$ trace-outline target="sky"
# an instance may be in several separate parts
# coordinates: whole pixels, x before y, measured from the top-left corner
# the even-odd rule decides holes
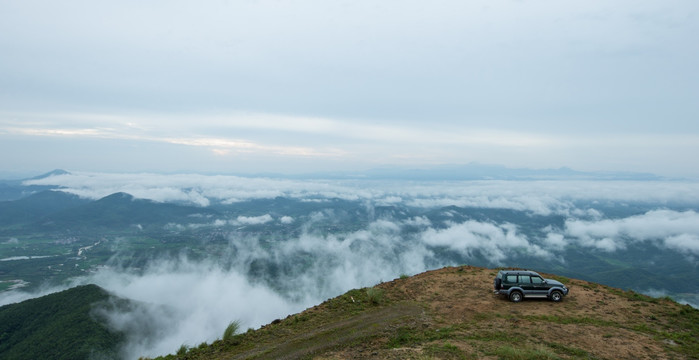
[[[107,172],[294,173],[329,171],[357,171],[386,166],[416,167],[477,162],[519,168],[571,168],[584,171],[633,171],[699,179],[699,49],[699,3],[693,0],[541,1],[488,0],[284,1],[121,1],[117,2],[8,0],[0,2],[0,157],[0,174],[35,174],[55,169]]]

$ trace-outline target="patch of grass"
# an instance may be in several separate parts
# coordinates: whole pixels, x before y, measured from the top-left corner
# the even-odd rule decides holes
[[[296,323],[308,321],[309,317],[310,316],[304,315],[294,315],[293,318],[293,323],[296,324]]]
[[[632,330],[645,333],[654,334],[656,333],[656,331],[652,329],[645,323],[640,323],[642,324],[637,324],[633,326],[632,325]]]
[[[537,316],[526,316],[527,319],[534,320],[544,321],[549,322],[560,324],[575,324],[590,325],[606,327],[617,327],[621,326],[617,323],[612,321],[608,321],[587,317],[567,317],[555,315],[541,315]]]
[[[477,322],[479,322],[492,319],[498,316],[497,312],[496,314],[484,312],[478,312],[473,315],[473,319]]]
[[[660,331],[655,334],[657,338],[665,340],[671,340],[678,345],[671,348],[676,351],[691,357],[696,357],[699,352],[699,310],[694,308],[689,305],[684,305],[676,312],[669,315],[674,320],[673,324],[673,328],[668,331]]]
[[[598,286],[596,283],[583,283],[578,285],[582,288],[593,290],[597,290]]]
[[[333,299],[331,299],[324,303],[332,311],[347,314],[349,315],[356,314],[366,309],[366,305],[369,303],[367,291],[364,289],[353,289],[342,295]]]
[[[612,288],[608,288],[609,292],[619,296],[625,298],[630,301],[635,301],[651,303],[656,304],[665,299],[655,298],[642,294],[638,293],[632,290],[625,291],[620,289]]]
[[[633,325],[626,325],[615,322],[596,319],[588,317],[563,317],[555,315],[531,316],[527,316],[528,319],[544,321],[561,324],[577,324],[592,325],[602,327],[622,328],[651,335],[657,340],[670,340],[676,344],[669,347],[668,349],[691,357],[699,353],[699,310],[695,309],[688,305],[684,305],[679,311],[668,315],[673,320],[670,326],[665,332],[654,328],[647,323],[637,323]],[[640,299],[640,301],[648,301],[647,299],[662,301],[662,299],[654,299],[638,293],[616,290],[632,299]],[[610,338],[614,335],[606,334],[602,338]]]
[[[552,274],[551,279],[552,279],[560,282],[564,284],[568,284],[570,281],[570,279],[566,277],[563,276],[553,275]]]
[[[387,346],[390,348],[395,348],[409,346],[415,346],[427,342],[444,339],[448,339],[453,337],[454,328],[450,327],[435,329],[429,329],[423,330],[410,327],[402,327],[397,329],[394,336],[389,340]]]
[[[406,274],[402,274],[398,277],[401,279],[408,279],[410,276]]]
[[[376,305],[381,304],[384,300],[385,295],[383,289],[373,287],[371,288],[367,288],[366,292],[367,298],[367,300],[371,303]]]
[[[412,346],[422,342],[424,339],[421,333],[415,329],[406,327],[402,327],[396,330],[396,335],[392,337],[389,341],[387,345],[390,348],[396,348],[406,346]]]
[[[548,346],[556,352],[560,354],[576,357],[585,358],[590,358],[591,354],[587,351],[577,348],[557,343],[547,343]]]
[[[461,349],[454,345],[448,342],[446,342],[440,345],[434,344],[429,345],[424,349],[427,354],[433,357],[441,358],[458,359],[467,359],[466,355]]]
[[[222,340],[225,341],[230,341],[233,337],[238,331],[240,327],[240,322],[238,321],[234,321],[230,322],[226,329],[224,331]]]
[[[496,348],[495,355],[502,360],[530,360],[553,359],[561,359],[555,353],[544,347],[530,348],[526,347],[522,348],[516,348],[508,345]]]
[[[466,339],[488,342],[494,341],[503,342],[509,342],[507,343],[517,342],[522,339],[519,336],[506,331],[480,331],[473,334],[466,336]]]

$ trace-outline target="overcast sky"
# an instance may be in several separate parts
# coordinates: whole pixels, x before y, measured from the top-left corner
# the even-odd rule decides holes
[[[62,1],[0,0],[0,173],[41,172],[57,168],[87,171],[130,172],[188,171],[213,173],[298,172],[365,169],[388,165],[416,167],[438,164],[492,163],[513,167],[640,171],[662,175],[699,177],[699,2],[694,0],[540,1],[459,0],[285,1]]]

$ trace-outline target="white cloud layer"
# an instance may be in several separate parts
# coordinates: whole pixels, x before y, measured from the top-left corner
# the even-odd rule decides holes
[[[223,331],[231,321],[238,320],[243,326],[258,327],[273,320],[301,310],[312,303],[296,303],[284,298],[265,286],[252,284],[245,276],[235,271],[227,271],[211,264],[190,262],[183,259],[177,261],[155,261],[140,275],[109,270],[103,270],[82,282],[95,283],[118,296],[142,302],[128,312],[107,312],[110,324],[119,330],[131,333],[123,355],[128,359],[135,359],[144,356],[154,356],[172,353],[182,345],[195,346],[204,341],[209,342],[222,338]],[[149,333],[144,329],[155,330]]]
[[[552,254],[539,246],[529,242],[526,237],[517,233],[516,225],[508,224],[497,225],[473,221],[468,221],[461,224],[455,224],[445,229],[437,230],[430,228],[422,235],[423,241],[428,245],[438,247],[446,247],[472,258],[474,251],[480,252],[493,263],[500,264],[510,255],[520,250],[524,250],[534,256],[548,259]]]
[[[239,224],[248,225],[259,225],[267,223],[273,221],[273,219],[271,215],[267,214],[264,215],[247,217],[249,216],[238,216],[236,220],[235,219],[235,223]]]
[[[368,286],[406,274],[415,274],[429,269],[475,261],[481,257],[491,266],[501,266],[520,256],[565,264],[564,249],[573,244],[604,251],[621,251],[631,243],[648,242],[659,248],[679,252],[691,258],[699,256],[699,215],[696,211],[653,210],[642,214],[613,219],[604,218],[596,211],[575,211],[574,202],[583,199],[594,201],[593,190],[583,191],[584,185],[597,188],[601,200],[646,201],[649,195],[663,202],[677,201],[675,192],[658,183],[540,182],[466,182],[445,190],[443,183],[429,186],[412,184],[403,188],[392,186],[369,188],[363,186],[351,199],[365,201],[395,196],[408,204],[413,197],[444,196],[467,199],[470,203],[492,206],[492,198],[514,196],[524,189],[528,189],[527,200],[543,193],[544,201],[522,202],[533,206],[524,210],[546,214],[558,212],[569,216],[560,229],[550,225],[542,229],[543,239],[532,238],[524,234],[518,224],[458,219],[459,213],[451,210],[447,223],[435,224],[424,215],[399,220],[388,218],[378,219],[357,230],[331,233],[314,231],[312,226],[302,226],[301,235],[277,240],[273,243],[254,235],[234,232],[229,235],[227,249],[218,260],[195,262],[182,258],[154,260],[140,272],[101,267],[96,274],[76,280],[76,283],[95,283],[119,296],[136,300],[141,303],[125,311],[105,310],[111,326],[132,332],[123,354],[128,359],[172,353],[182,344],[194,346],[220,338],[229,321],[240,320],[243,328],[256,327],[352,289]],[[233,192],[239,197],[250,181],[277,189],[261,190],[256,196],[279,194],[295,197],[325,198],[351,194],[354,185],[318,182],[181,175],[173,178],[168,186],[174,189],[182,187],[209,195],[222,191],[226,196]],[[147,194],[149,186],[162,185],[146,174],[112,176],[108,174],[81,174],[50,178],[49,183],[59,182],[94,195],[106,189],[135,187]],[[268,214],[253,216],[240,216],[233,219],[207,219],[210,223],[193,226],[253,225],[278,221],[284,224],[297,223],[297,219],[285,215],[277,219]],[[14,302],[39,295],[14,291],[2,295],[0,303]],[[333,213],[320,211],[307,216],[310,223],[332,219]],[[183,225],[169,224],[169,230],[184,230]],[[579,190],[574,194],[562,195],[573,188]],[[263,269],[251,276],[250,268]],[[496,202],[509,206],[517,202]],[[42,294],[57,290],[44,288]],[[195,182],[200,186],[195,190],[191,188]]]
[[[25,184],[60,186],[64,191],[88,198],[98,199],[116,192],[126,192],[136,197],[162,202],[185,202],[205,207],[213,201],[231,203],[254,199],[268,199],[280,196],[306,200],[322,199],[366,200],[387,204],[399,202],[410,206],[425,207],[438,207],[449,206],[499,208],[527,211],[542,215],[557,214],[579,216],[599,217],[599,211],[594,209],[577,209],[575,201],[597,201],[694,204],[699,203],[699,182],[663,181],[462,181],[440,182],[378,181],[299,180],[212,175],[186,174],[172,174],[168,175],[147,173],[127,174],[77,172],[24,182]]]
[[[566,220],[564,235],[569,242],[575,242],[581,245],[607,251],[614,251],[625,248],[628,243],[635,242],[652,242],[658,246],[679,251],[683,253],[699,256],[699,214],[694,211],[681,212],[668,210],[654,210],[641,215],[618,219],[609,219],[590,221],[572,219]],[[564,242],[559,234],[550,234],[547,241],[559,245]]]

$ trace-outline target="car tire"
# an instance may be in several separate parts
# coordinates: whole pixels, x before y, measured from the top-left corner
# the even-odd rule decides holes
[[[501,288],[501,279],[497,278],[496,277],[494,286],[495,290],[500,290]]]
[[[550,295],[550,300],[554,302],[559,302],[562,300],[563,296],[561,292],[559,291],[553,291]]]
[[[523,297],[522,293],[518,291],[514,291],[510,293],[509,297],[510,301],[517,303],[521,301]]]

